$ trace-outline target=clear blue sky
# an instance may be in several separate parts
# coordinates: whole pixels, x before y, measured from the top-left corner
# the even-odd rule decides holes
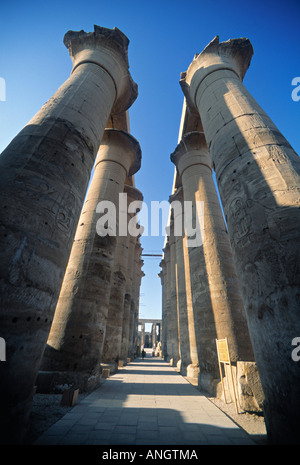
[[[156,0],[150,1],[91,0],[79,1],[11,1],[1,2],[0,55],[0,76],[6,81],[6,101],[0,101],[0,152],[70,75],[71,63],[67,50],[63,44],[63,35],[69,30],[79,30],[92,31],[95,24],[109,28],[119,27],[130,39],[129,50],[130,71],[139,88],[139,96],[130,110],[131,134],[139,140],[142,151],[142,166],[136,177],[136,186],[144,193],[144,201],[149,205],[152,200],[167,200],[172,188],[174,167],[169,158],[177,144],[183,97],[179,82],[181,72],[186,71],[195,53],[199,53],[218,34],[222,42],[231,38],[248,37],[253,44],[254,54],[251,65],[244,80],[244,84],[277,125],[296,151],[300,154],[300,102],[294,102],[291,97],[293,77],[300,76],[299,22],[300,14],[300,0],[272,1],[201,1]],[[140,316],[146,318],[161,318],[161,285],[158,277],[160,259],[145,259],[144,268],[145,276],[142,281]],[[162,252],[164,236],[141,238],[144,252]]]

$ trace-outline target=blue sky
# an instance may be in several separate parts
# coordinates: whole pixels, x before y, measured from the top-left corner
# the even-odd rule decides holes
[[[153,200],[167,200],[172,188],[174,169],[170,156],[177,144],[183,97],[179,82],[181,72],[186,71],[195,53],[199,53],[218,34],[222,42],[231,38],[249,37],[255,50],[251,65],[244,80],[244,84],[286,137],[299,155],[300,151],[299,120],[300,103],[292,100],[292,79],[300,75],[299,21],[300,15],[300,2],[296,0],[276,1],[193,1],[164,0],[158,1],[101,1],[21,1],[7,0],[1,4],[0,35],[0,76],[6,81],[6,101],[0,101],[0,152],[70,75],[71,63],[67,50],[63,44],[63,35],[69,30],[79,30],[92,31],[95,24],[109,28],[117,27],[129,37],[129,60],[132,77],[139,87],[139,95],[129,112],[132,135],[139,140],[142,151],[142,168],[136,175],[136,187],[142,191],[147,205]],[[160,259],[146,257],[143,269],[146,275],[142,280],[140,316],[144,318],[161,318],[161,286],[158,277]],[[165,237],[161,236],[141,238],[145,253],[161,253]]]

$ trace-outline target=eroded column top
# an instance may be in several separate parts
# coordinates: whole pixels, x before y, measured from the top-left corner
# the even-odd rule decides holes
[[[187,104],[190,110],[195,113],[197,110],[195,103],[195,95],[203,79],[213,72],[221,69],[233,71],[242,81],[250,64],[253,54],[253,48],[249,39],[245,38],[232,39],[219,43],[219,36],[216,36],[205,48],[200,54],[196,54],[187,71],[181,74],[180,84],[187,101]]]
[[[143,201],[143,196],[142,192],[135,187],[127,184],[125,184],[124,187],[124,193],[126,193],[130,202],[133,201],[137,200],[138,201]]]
[[[141,165],[141,150],[140,145],[136,139],[130,134],[122,130],[109,128],[106,128],[104,132],[100,147],[99,148],[96,165],[104,161],[113,161],[123,166],[126,171],[126,177],[131,176],[139,170]]]
[[[94,32],[76,31],[68,31],[65,35],[63,41],[69,52],[73,63],[73,72],[80,64],[87,63],[93,63],[98,65],[106,71],[111,77],[115,85],[116,91],[116,99],[112,110],[112,114],[118,114],[127,110],[133,103],[136,99],[138,94],[138,86],[133,80],[129,71],[128,50],[129,40],[126,35],[117,28],[109,29],[95,25]]]
[[[177,146],[174,152],[170,156],[171,161],[175,164],[179,174],[181,176],[184,171],[188,168],[194,165],[204,165],[212,171],[212,164],[205,137],[203,132],[194,131],[186,134],[184,136]]]

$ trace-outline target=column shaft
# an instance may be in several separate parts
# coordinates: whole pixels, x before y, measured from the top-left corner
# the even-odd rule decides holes
[[[180,371],[183,375],[187,375],[187,367],[191,364],[190,349],[189,323],[188,320],[187,295],[187,290],[184,258],[183,241],[184,231],[183,216],[184,212],[183,193],[182,188],[178,188],[170,198],[170,201],[178,202],[181,208],[174,208],[174,224],[181,224],[182,234],[175,236],[176,258],[176,284],[177,306],[178,331],[179,337],[180,367]]]
[[[170,361],[171,350],[172,350],[171,346],[170,321],[170,248],[169,239],[167,236],[167,241],[163,250],[164,254],[165,268],[165,284],[166,288],[165,295],[165,348],[165,354],[164,356],[165,360]]]
[[[61,384],[63,379],[67,383],[74,383],[83,390],[89,390],[97,386],[105,336],[106,324],[114,263],[116,240],[115,234],[118,230],[118,212],[116,216],[116,229],[113,233],[97,229],[99,218],[97,207],[99,203],[107,200],[116,211],[119,204],[119,194],[123,192],[124,182],[127,176],[135,172],[140,162],[140,149],[136,140],[124,131],[111,129],[106,129],[99,151],[92,180],[80,218],[73,246],[48,340],[48,346],[45,353],[42,369],[54,372],[55,382]]]
[[[251,338],[265,396],[264,407],[267,429],[270,440],[279,443],[297,442],[300,432],[300,402],[298,391],[300,380],[299,368],[291,357],[293,337],[300,333],[299,306],[300,281],[299,254],[300,247],[299,240],[300,219],[299,200],[299,158],[279,130],[241,83],[254,52],[248,39],[236,39],[222,43],[216,38],[196,57],[181,82],[191,105],[199,111],[206,138],[212,157],[238,273],[240,277]]]
[[[172,218],[170,225],[170,234],[169,238],[170,250],[170,280],[169,284],[170,288],[170,304],[168,314],[168,323],[170,344],[170,348],[169,357],[173,360],[173,364],[176,366],[180,359],[179,348],[178,316],[177,309],[176,277],[176,245],[174,233],[174,221]]]
[[[118,30],[113,31],[97,27],[97,32],[91,33],[92,43],[86,40],[88,35],[82,31],[76,40],[78,48],[71,51],[73,44],[72,32],[65,35],[64,41],[70,52],[74,66],[70,77],[13,140],[2,154],[0,183],[2,200],[1,205],[1,258],[0,262],[1,316],[1,336],[6,339],[7,359],[3,370],[0,393],[1,403],[1,440],[11,443],[23,441],[31,408],[32,392],[46,342],[71,248],[85,193],[94,161],[108,117],[114,107],[118,111],[127,109],[136,97],[136,89],[129,75],[127,56],[128,39]],[[96,47],[98,51],[93,60],[81,60],[76,51],[87,57],[94,53]],[[104,56],[113,57],[110,63]]]
[[[193,299],[193,305],[195,312],[196,334],[200,367],[200,386],[214,393],[215,385],[219,377],[218,361],[215,340],[227,337],[232,361],[243,360],[254,360],[238,281],[233,262],[232,253],[219,201],[213,180],[210,158],[203,133],[195,132],[186,134],[174,153],[171,157],[176,165],[182,180],[185,202],[189,202],[193,206],[195,225],[198,217],[196,202],[203,202],[204,214],[198,220],[203,232],[203,237],[195,247],[192,240],[189,248],[189,254],[191,270]]]

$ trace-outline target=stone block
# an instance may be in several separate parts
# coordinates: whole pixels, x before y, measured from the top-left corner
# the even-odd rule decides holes
[[[61,403],[62,406],[74,406],[77,402],[79,391],[80,390],[73,387],[70,388],[66,389],[63,393]]]
[[[248,362],[239,361],[237,364],[238,393],[240,405],[243,410],[251,412],[263,412],[263,405],[264,395],[257,367],[255,362]]]
[[[103,368],[102,373],[102,378],[109,378],[110,373],[110,369],[108,368]]]

